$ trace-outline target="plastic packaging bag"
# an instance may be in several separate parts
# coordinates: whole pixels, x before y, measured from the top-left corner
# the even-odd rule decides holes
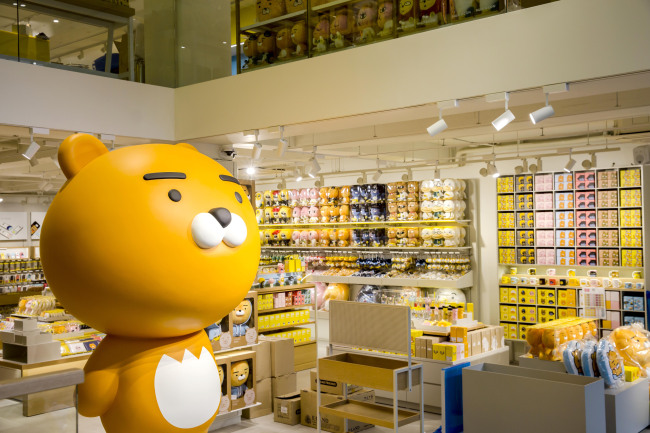
[[[626,366],[633,366],[639,368],[641,376],[647,377],[650,370],[650,333],[638,324],[632,324],[634,325],[618,327],[607,337],[615,346],[622,358]]]
[[[615,345],[607,338],[602,338],[597,345],[596,359],[597,365],[601,375],[607,387],[612,388],[617,388],[623,385],[625,381],[625,376],[623,359],[616,349]]]
[[[585,342],[581,340],[572,340],[567,342],[563,352],[563,360],[566,370],[569,374],[580,375],[584,375],[582,364],[582,353],[584,346]]]
[[[600,373],[597,365],[596,358],[596,352],[597,342],[593,340],[586,340],[582,349],[581,361],[583,372],[585,376],[594,377],[600,377]]]
[[[356,302],[369,303],[380,303],[380,288],[377,286],[369,285],[365,285],[361,287],[361,288],[356,298]]]

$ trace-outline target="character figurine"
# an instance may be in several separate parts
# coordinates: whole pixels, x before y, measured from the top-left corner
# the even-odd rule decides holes
[[[74,317],[107,335],[85,364],[85,382],[78,387],[78,412],[87,417],[100,416],[106,433],[206,433],[217,414],[221,398],[220,379],[211,344],[204,329],[227,315],[244,298],[255,278],[260,256],[259,232],[252,206],[239,182],[223,167],[188,144],[146,144],[121,148],[110,152],[100,140],[88,134],[75,134],[63,140],[58,151],[58,162],[68,181],[51,203],[43,224],[40,242],[43,269],[56,297]],[[183,268],[182,283],[178,278]]]
[[[231,369],[231,400],[236,400],[243,397],[247,389],[247,381],[249,376],[250,368],[248,363],[245,359],[241,361],[238,361],[232,364]]]
[[[366,2],[361,5],[357,13],[355,25],[358,33],[356,40],[357,43],[368,43],[373,41],[376,35],[374,27],[377,19],[377,13],[376,4],[373,2]]]
[[[378,12],[377,25],[379,29],[378,36],[384,38],[382,37],[387,37],[393,34],[394,27],[393,16],[393,0],[384,0],[379,2],[378,8]]]
[[[252,311],[252,306],[251,301],[245,299],[239,303],[239,305],[235,308],[233,316],[233,337],[238,337],[245,336],[247,329],[249,328],[248,323],[251,317]]]

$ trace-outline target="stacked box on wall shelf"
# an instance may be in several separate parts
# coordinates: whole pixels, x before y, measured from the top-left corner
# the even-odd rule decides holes
[[[258,329],[259,333],[270,337],[293,338],[294,342],[294,365],[296,371],[315,367],[317,354],[316,343],[316,321],[312,313],[315,309],[316,293],[314,284],[300,284],[296,285],[255,289],[258,294]]]
[[[643,225],[650,207],[644,186],[650,181],[650,173],[643,166],[503,176],[497,179],[497,215],[499,275],[499,315],[506,337],[511,340],[525,340],[526,326],[563,317],[578,316],[589,317],[593,311],[585,308],[584,299],[585,288],[604,290],[600,327],[602,335],[619,326],[637,322],[647,328],[647,305],[645,285],[645,260],[647,256],[648,234]]]

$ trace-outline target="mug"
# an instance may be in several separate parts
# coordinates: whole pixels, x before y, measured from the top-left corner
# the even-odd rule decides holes
[[[548,280],[548,284],[551,285],[557,285],[558,283],[558,279],[556,278],[549,278]]]
[[[593,278],[597,277],[597,270],[589,270],[587,274],[588,276]]]
[[[562,286],[567,286],[567,279],[565,278],[560,278],[559,281],[559,285]]]
[[[510,270],[510,274],[512,275],[516,275],[517,273],[517,268],[515,267],[511,267]]]
[[[555,276],[556,274],[556,270],[553,268],[549,268],[548,270],[547,268],[546,274],[549,276]]]
[[[634,271],[632,274],[632,278],[637,279],[641,279],[642,277],[642,272],[640,271]]]
[[[539,280],[539,284],[542,285],[546,285],[547,283],[547,279],[544,277],[540,277]]]
[[[531,285],[538,285],[539,283],[539,282],[538,278],[534,277],[532,277],[531,279],[530,277],[530,281],[529,279]]]
[[[522,277],[518,278],[520,279],[520,284],[524,285],[527,284],[528,284],[528,278],[526,277]]]
[[[622,284],[622,281],[620,279],[616,278],[615,278],[613,279],[612,280],[612,287],[615,288],[620,288]]]
[[[503,284],[510,284],[511,280],[511,277],[507,275],[503,275],[501,278],[502,285]]]
[[[519,280],[519,278],[515,276],[511,276],[510,279],[511,284],[518,284]]]
[[[624,288],[627,289],[632,289],[633,287],[633,283],[629,282],[625,282],[624,284]]]
[[[644,286],[644,283],[640,282],[637,282],[635,286],[636,290],[643,290]]]
[[[587,278],[581,278],[580,281],[580,286],[588,286],[589,284],[589,282]]]
[[[589,285],[592,287],[599,287],[600,285],[600,280],[596,278],[593,278],[589,280]]]
[[[575,286],[573,287],[579,286],[579,280],[576,278],[570,278],[568,284],[570,286]]]
[[[536,268],[529,268],[527,271],[528,275],[536,275]]]
[[[569,269],[567,272],[567,276],[571,277],[575,277],[576,275],[576,270],[574,269]]]
[[[613,270],[609,272],[609,277],[614,278],[618,278],[619,276],[619,271],[617,270]]]

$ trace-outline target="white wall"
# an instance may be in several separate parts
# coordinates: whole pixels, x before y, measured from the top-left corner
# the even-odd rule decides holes
[[[650,69],[650,25],[650,3],[646,0],[616,0],[615,5],[609,0],[564,0],[545,5],[408,36],[375,44],[177,89],[176,94],[176,134],[179,139],[198,138],[283,125],[288,125],[414,106],[445,100],[468,98],[492,93],[537,87],[560,82],[571,82]]]
[[[174,140],[174,90],[166,88],[141,84],[127,81],[62,70],[5,60],[0,60],[0,79],[3,102],[0,106],[0,123],[11,125],[43,127],[53,129],[99,133],[163,140]]]
[[[440,170],[443,178],[451,177],[456,178],[469,179],[473,189],[468,200],[471,209],[472,229],[473,254],[478,265],[475,270],[478,274],[478,309],[480,320],[490,324],[499,324],[498,266],[496,218],[497,213],[496,180],[491,177],[481,177],[477,171],[485,164],[473,164],[462,167]],[[621,167],[633,164],[632,152],[633,146],[624,146],[620,151],[597,154],[597,168]],[[543,171],[561,171],[569,158],[563,156],[543,159]],[[326,186],[335,185],[356,184],[357,175],[342,177],[325,177]],[[520,160],[500,162],[497,165],[502,175],[512,175]],[[428,170],[413,170],[413,180],[424,180],[433,177],[433,167]],[[379,181],[383,183],[400,181],[403,172],[385,173]],[[313,181],[303,183],[287,182],[287,188],[301,188],[313,186]],[[256,190],[276,189],[277,182],[256,184]],[[574,156],[577,161],[576,169],[580,168],[581,161],[587,157]]]

